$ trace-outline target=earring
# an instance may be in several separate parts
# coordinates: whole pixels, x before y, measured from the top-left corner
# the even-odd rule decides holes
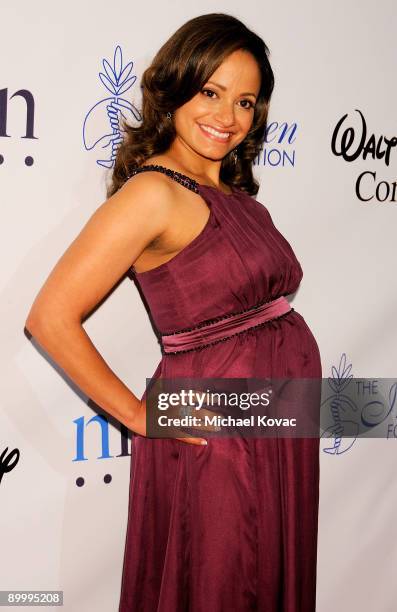
[[[166,115],[167,119],[171,119],[172,117],[172,116],[171,112],[168,111]]]
[[[231,155],[232,155],[232,160],[234,164],[236,164],[238,159],[237,148],[237,146],[234,150],[233,148]]]

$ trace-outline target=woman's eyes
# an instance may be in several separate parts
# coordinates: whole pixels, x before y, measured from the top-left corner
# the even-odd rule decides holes
[[[201,93],[208,92],[214,94],[215,92],[209,89],[205,88],[204,87],[201,91]],[[211,96],[206,96],[209,97]]]
[[[250,104],[247,106],[243,106],[244,109],[250,110],[250,109],[255,107],[255,105],[251,100],[247,99],[244,99],[240,101],[243,102],[247,102]],[[203,92],[208,92],[211,94],[217,95],[215,94],[217,93],[212,90],[207,88],[204,88],[200,91],[205,95],[207,95]],[[211,98],[213,97],[211,96],[206,96]]]

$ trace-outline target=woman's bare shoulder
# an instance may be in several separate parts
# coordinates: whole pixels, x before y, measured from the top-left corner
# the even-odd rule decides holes
[[[172,196],[173,192],[173,181],[168,177],[162,173],[157,171],[141,171],[128,178],[121,188],[117,193],[121,193],[131,195],[135,193],[146,199],[153,199],[153,196],[160,195],[167,198]]]
[[[81,320],[104,298],[152,241],[157,239],[169,227],[171,215],[172,197],[172,190],[163,177],[150,177],[146,174],[133,177],[97,208],[53,268],[40,293],[31,312],[30,324],[37,329],[42,327],[48,317],[57,316],[62,321],[66,316]]]

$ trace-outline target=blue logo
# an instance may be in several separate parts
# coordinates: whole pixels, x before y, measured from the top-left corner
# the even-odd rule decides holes
[[[295,146],[297,127],[296,122],[289,124],[286,122],[280,123],[273,121],[267,125],[264,140],[259,153],[254,161],[254,165],[276,167],[295,166],[296,151]]]
[[[391,434],[394,430],[394,436],[397,437],[397,428],[393,423],[385,422],[396,404],[397,390],[397,382],[392,383],[388,391],[388,401],[384,399],[385,385],[389,384],[390,379],[354,379],[352,372],[352,364],[347,365],[346,354],[342,353],[338,368],[332,365],[332,377],[328,377],[328,384],[332,392],[324,400],[322,396],[321,406],[322,414],[330,415],[332,424],[325,429],[320,438],[333,439],[333,444],[322,449],[325,453],[333,455],[340,455],[350,450],[357,439],[362,433],[365,438],[367,433],[372,432],[372,437],[376,437],[373,433],[375,429],[383,423],[387,426],[386,438],[392,437]]]
[[[123,139],[123,133],[120,123],[121,118],[125,119],[129,125],[134,119],[141,122],[142,118],[137,108],[128,100],[121,96],[135,85],[137,77],[132,74],[133,64],[132,60],[123,67],[122,48],[118,45],[115,50],[112,65],[104,58],[102,62],[104,71],[99,73],[99,78],[103,86],[111,95],[100,100],[87,112],[83,126],[83,142],[86,150],[98,149],[101,158],[97,160],[97,164],[108,169],[113,167],[118,147]],[[106,152],[108,157],[103,157]]]

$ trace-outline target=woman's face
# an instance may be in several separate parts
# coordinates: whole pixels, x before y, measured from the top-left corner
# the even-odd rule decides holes
[[[255,103],[260,90],[261,78],[260,70],[253,56],[248,51],[238,50],[229,55],[204,85],[201,91],[185,104],[177,109],[174,114],[174,123],[179,143],[208,159],[220,160],[241,142],[246,136],[253,122]]]

